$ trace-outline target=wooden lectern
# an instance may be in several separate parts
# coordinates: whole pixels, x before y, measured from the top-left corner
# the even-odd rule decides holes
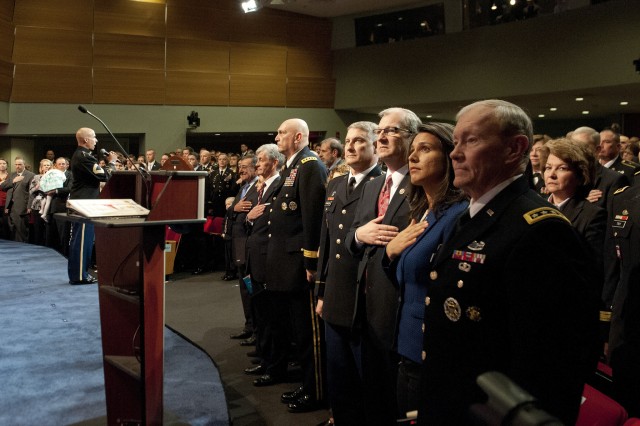
[[[163,424],[164,276],[165,227],[170,224],[204,223],[204,193],[206,172],[160,170],[149,173],[151,179],[143,179],[142,175],[135,171],[115,172],[103,189],[99,198],[109,199],[130,198],[151,211],[145,218],[105,218],[84,220],[95,225],[95,243],[98,268],[99,298],[108,425]]]

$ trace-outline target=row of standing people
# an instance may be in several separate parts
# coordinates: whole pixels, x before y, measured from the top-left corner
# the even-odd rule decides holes
[[[379,124],[360,122],[350,125],[345,141],[345,160],[351,171],[330,181],[325,190],[325,169],[307,147],[308,129],[302,120],[286,120],[278,130],[277,147],[287,160],[281,173],[276,173],[281,161],[267,145],[258,149],[257,172],[270,194],[258,202],[257,190],[238,195],[231,209],[235,225],[246,230],[246,272],[249,277],[250,308],[256,321],[262,374],[253,384],[265,387],[283,380],[286,374],[286,354],[290,334],[296,342],[304,378],[302,386],[281,396],[293,413],[317,408],[323,399],[324,371],[328,382],[328,399],[336,424],[390,424],[417,408],[421,424],[463,424],[468,422],[468,406],[485,399],[475,383],[476,375],[492,370],[502,371],[539,399],[542,407],[567,422],[575,420],[585,379],[594,370],[598,352],[598,275],[593,256],[563,213],[531,190],[525,173],[532,136],[532,122],[520,108],[500,100],[470,105],[459,113],[456,127],[435,123],[422,124],[413,112],[395,107],[381,112]],[[314,286],[317,291],[316,314],[324,319],[325,339],[318,332],[323,329],[312,312]],[[377,168],[378,159],[386,166],[386,173]],[[327,369],[322,368],[322,353],[326,353]]]

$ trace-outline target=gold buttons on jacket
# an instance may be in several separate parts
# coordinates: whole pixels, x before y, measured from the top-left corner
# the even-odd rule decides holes
[[[347,210],[345,209],[344,208],[341,212],[343,215],[347,213]]]
[[[438,274],[437,271],[433,270],[434,271],[431,271],[429,275],[431,280],[436,280],[438,278]]]
[[[462,288],[464,284],[463,280],[460,280],[457,282],[457,286],[458,288]]]
[[[425,305],[429,306],[430,302],[430,297],[426,296],[428,297],[425,297]]]
[[[422,327],[422,331],[424,334],[425,330],[425,325],[423,322]]]
[[[271,238],[271,234],[268,234],[268,237]]]
[[[271,223],[270,219],[268,222],[268,225],[272,224]]]
[[[339,239],[337,239],[336,242],[338,245],[341,244],[341,240]]]
[[[426,352],[424,351],[422,351],[421,356],[422,360],[424,361],[426,358]]]
[[[338,227],[339,229],[343,229],[344,228],[343,224],[339,224]]]
[[[336,259],[340,259],[341,258],[340,254],[336,254],[335,258],[336,256]]]

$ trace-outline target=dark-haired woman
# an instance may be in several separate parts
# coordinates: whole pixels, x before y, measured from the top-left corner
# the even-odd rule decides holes
[[[418,388],[422,358],[424,303],[427,292],[427,282],[430,260],[440,244],[447,239],[453,230],[456,219],[468,206],[465,195],[453,186],[454,173],[449,155],[453,149],[452,135],[453,125],[442,123],[427,123],[420,127],[410,147],[408,161],[409,171],[412,185],[408,195],[410,206],[411,224],[397,235],[386,247],[387,258],[392,262],[389,270],[394,273],[401,292],[401,303],[399,311],[396,334],[397,351],[401,359],[398,370],[397,389],[398,407],[400,416],[405,418],[406,413],[418,409]]]

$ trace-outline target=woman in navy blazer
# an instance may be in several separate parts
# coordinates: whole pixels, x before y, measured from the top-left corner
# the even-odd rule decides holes
[[[398,313],[396,333],[396,349],[400,357],[397,382],[397,394],[399,414],[403,418],[407,412],[418,409],[418,384],[420,373],[423,333],[424,302],[427,295],[427,279],[430,261],[442,242],[446,240],[453,230],[458,216],[469,206],[464,194],[453,186],[454,173],[449,155],[453,149],[453,126],[445,123],[427,123],[420,127],[410,147],[408,160],[411,185],[408,196],[410,207],[411,224],[387,245],[386,250],[389,273],[393,276],[400,288],[401,301]]]

